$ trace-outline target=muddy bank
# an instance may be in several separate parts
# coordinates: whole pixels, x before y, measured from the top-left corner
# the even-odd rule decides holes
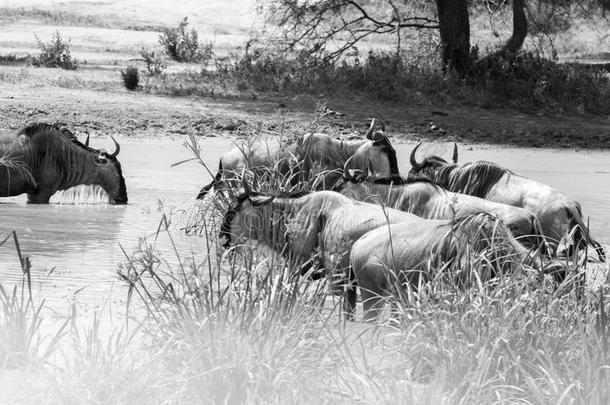
[[[303,133],[310,129],[318,99],[309,96],[220,99],[215,98],[170,97],[123,90],[101,91],[78,88],[42,87],[0,82],[0,129],[15,129],[34,121],[66,123],[80,133],[101,136],[111,134],[140,138],[153,137],[179,137],[190,134],[209,137],[245,136],[252,134],[287,131]],[[365,131],[370,119],[376,117],[386,121],[388,134],[402,140],[453,141],[549,148],[610,149],[610,122],[607,117],[585,116],[574,117],[530,115],[508,110],[504,111],[470,108],[424,105],[412,105],[374,102],[360,98],[345,97],[327,100],[329,107],[346,115],[336,118],[324,117],[316,128],[321,131],[337,134],[361,133]]]

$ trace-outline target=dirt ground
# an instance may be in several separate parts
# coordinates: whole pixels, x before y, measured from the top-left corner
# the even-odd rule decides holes
[[[242,99],[197,98],[161,96],[123,90],[107,91],[53,87],[35,87],[24,89],[19,84],[0,83],[0,129],[16,129],[27,123],[37,121],[66,123],[80,133],[94,136],[117,135],[132,137],[164,136],[177,137],[190,134],[202,136],[227,136],[243,134],[245,128],[253,128],[255,132],[279,133],[282,116],[288,131],[308,131],[316,105],[321,99],[309,97]],[[610,122],[607,117],[555,117],[531,115],[516,112],[442,106],[400,105],[362,100],[330,100],[326,102],[334,110],[344,113],[344,117],[323,119],[320,130],[340,134],[365,131],[369,118],[376,117],[385,120],[389,134],[401,139],[424,139],[428,141],[452,140],[469,143],[505,144],[552,148],[610,148]]]

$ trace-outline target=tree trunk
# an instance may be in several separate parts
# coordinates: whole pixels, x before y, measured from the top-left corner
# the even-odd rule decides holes
[[[468,74],[470,66],[470,30],[467,0],[437,0],[437,9],[439,21],[440,35],[442,46],[442,54],[443,68],[456,71],[460,75],[464,76]]]
[[[527,21],[524,9],[524,0],[513,0],[513,32],[511,37],[505,45],[501,52],[505,52],[516,53],[522,46],[527,35]]]

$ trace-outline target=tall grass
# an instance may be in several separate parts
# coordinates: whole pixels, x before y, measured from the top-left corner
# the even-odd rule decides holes
[[[472,262],[472,281],[457,288],[454,277],[432,277],[413,294],[396,294],[393,314],[388,310],[377,324],[345,323],[336,297],[328,294],[329,281],[300,278],[298,265],[275,252],[264,252],[257,246],[248,244],[227,253],[219,246],[217,223],[226,207],[226,198],[219,192],[197,206],[202,214],[190,219],[198,230],[202,254],[182,255],[176,234],[182,224],[163,217],[155,234],[126,255],[118,275],[128,287],[127,304],[136,316],[120,320],[121,327],[108,336],[101,332],[98,315],[83,323],[75,310],[67,316],[68,322],[43,346],[41,324],[44,305],[29,294],[27,274],[21,287],[11,292],[0,288],[0,370],[28,370],[21,402],[42,403],[365,403],[397,404],[548,403],[604,404],[610,400],[608,340],[610,333],[608,287],[579,291],[578,264],[559,287],[535,271],[503,272],[490,280],[475,277],[498,252],[483,252],[480,260]],[[164,237],[174,248],[172,260],[159,254],[154,243]],[[282,179],[256,177],[261,188],[281,185]],[[25,269],[29,268],[25,256],[18,251]],[[194,139],[189,146],[197,150]]]

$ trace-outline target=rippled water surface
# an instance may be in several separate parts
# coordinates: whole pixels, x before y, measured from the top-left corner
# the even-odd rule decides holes
[[[209,178],[202,167],[194,161],[171,168],[171,164],[190,158],[190,154],[179,141],[135,141],[123,140],[119,157],[127,185],[129,205],[116,206],[100,203],[76,204],[62,202],[57,194],[48,205],[27,205],[25,196],[3,199],[0,205],[0,234],[5,235],[14,229],[17,233],[21,249],[31,259],[33,284],[46,299],[69,300],[77,293],[78,301],[98,306],[110,301],[121,301],[126,297],[126,286],[117,276],[117,267],[126,260],[122,249],[131,254],[138,245],[140,238],[147,237],[151,242],[164,214],[171,214],[172,221],[180,221],[184,216],[180,210],[187,210],[195,204],[194,198],[203,180]],[[19,260],[12,242],[7,242],[0,250],[0,280],[5,282],[21,280]],[[203,254],[201,238],[187,237],[176,231],[174,235],[181,254]],[[218,140],[205,147],[205,154],[213,161],[231,145],[229,141]],[[176,261],[169,240],[161,234],[155,246],[168,261]],[[102,147],[109,146],[99,139]]]
[[[173,212],[172,218],[176,221],[180,219],[182,210],[188,210],[196,204],[194,198],[201,185],[209,181],[210,177],[199,164],[189,163],[172,168],[170,164],[192,157],[179,141],[134,141],[124,140],[120,156],[128,189],[129,206],[112,206],[105,204],[59,204],[56,198],[52,204],[41,206],[25,205],[25,196],[1,200],[0,206],[0,233],[5,235],[13,230],[17,231],[22,251],[32,260],[34,285],[45,298],[59,300],[69,300],[76,292],[80,301],[93,305],[102,305],[109,300],[115,302],[125,300],[126,286],[117,276],[117,267],[126,260],[121,250],[131,253],[138,244],[139,238],[154,235],[163,213]],[[507,166],[517,173],[545,182],[582,201],[585,216],[589,217],[593,234],[607,247],[610,243],[610,154],[606,152],[588,152],[479,148],[468,150],[461,148],[460,161],[486,159]],[[21,279],[19,261],[11,242],[0,247],[0,281],[7,282]],[[201,141],[202,151],[210,168],[215,168],[220,155],[231,146],[231,141],[212,138]],[[186,236],[174,232],[181,254],[201,257],[204,253],[204,241],[200,238]],[[396,145],[401,169],[405,174],[409,169],[408,160],[413,144]],[[174,260],[168,239],[161,235],[157,247],[167,260]],[[451,157],[451,144],[431,146],[428,150]]]

